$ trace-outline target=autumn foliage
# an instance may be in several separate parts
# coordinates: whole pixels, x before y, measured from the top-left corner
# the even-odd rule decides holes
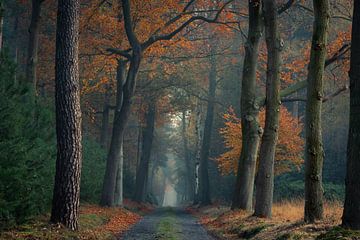
[[[276,174],[279,174],[290,171],[294,168],[299,168],[303,162],[302,154],[303,150],[304,141],[301,136],[303,126],[296,118],[291,115],[285,107],[281,107],[281,111],[279,139],[276,151],[276,157],[275,168]],[[242,145],[242,138],[241,119],[237,117],[233,109],[231,107],[228,112],[223,117],[225,121],[225,126],[219,130],[224,139],[225,147],[229,150],[216,158],[218,167],[223,175],[227,175],[236,173],[238,160],[240,156]],[[265,111],[261,111],[259,115],[260,124],[264,128],[265,120]]]

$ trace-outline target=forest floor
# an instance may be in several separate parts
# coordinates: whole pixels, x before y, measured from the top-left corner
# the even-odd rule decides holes
[[[232,240],[237,239],[282,240],[293,240],[310,239],[325,240],[348,239],[360,239],[360,232],[346,230],[340,227],[342,211],[342,204],[335,202],[325,204],[325,217],[323,221],[320,221],[315,224],[305,224],[302,219],[303,217],[303,201],[298,200],[279,203],[275,203],[273,210],[273,217],[271,220],[261,219],[254,217],[249,213],[244,211],[230,211],[229,207],[225,207],[220,205],[203,208],[189,208],[188,210],[200,219],[201,224],[205,226],[210,233],[220,239]]]
[[[155,211],[151,214],[146,216],[137,224],[132,228],[120,239],[125,240],[195,240],[215,240],[210,236],[209,236],[206,230],[198,223],[197,219],[188,212],[183,209],[179,208],[160,208]]]
[[[126,200],[124,208],[103,208],[96,205],[82,204],[80,208],[79,231],[76,232],[70,231],[59,225],[50,224],[49,221],[50,215],[48,214],[36,217],[25,224],[19,225],[13,229],[0,233],[0,240],[16,240],[20,239],[29,240],[61,240],[70,239],[93,240],[117,239],[135,224],[141,220],[143,215],[147,215],[154,210],[150,205],[141,205]]]

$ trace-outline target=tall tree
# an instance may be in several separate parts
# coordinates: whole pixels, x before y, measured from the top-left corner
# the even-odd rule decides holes
[[[119,171],[119,164],[121,167],[121,151],[123,143],[124,132],[125,124],[130,113],[129,109],[129,103],[128,94],[129,94],[125,84],[126,79],[125,74],[126,66],[126,62],[123,60],[118,60],[117,75],[117,85],[116,102],[113,125],[112,135],[109,152],[107,159],[106,173],[105,178],[103,184],[103,189],[100,204],[106,206],[115,206],[115,197],[117,175]],[[118,187],[122,187],[122,184],[118,182]],[[123,204],[118,200],[117,205]],[[117,192],[123,192],[118,189]]]
[[[251,210],[253,205],[253,195],[255,175],[256,163],[260,138],[262,131],[258,121],[259,106],[256,100],[256,73],[258,61],[258,55],[260,39],[262,34],[263,26],[261,12],[262,5],[260,0],[248,0],[249,10],[249,22],[247,43],[245,45],[245,52],[242,81],[241,102],[242,143],[242,149],[239,161],[236,183],[232,204],[232,209],[239,209]]]
[[[202,143],[201,147],[200,160],[199,171],[200,191],[199,195],[200,199],[200,204],[205,206],[211,204],[210,188],[209,173],[208,165],[210,152],[211,140],[212,131],[214,118],[214,113],[216,92],[217,78],[217,65],[215,56],[214,51],[214,43],[210,43],[212,44],[211,48],[210,67],[209,77],[208,96],[207,110],[205,120]]]
[[[360,230],[360,191],[359,193],[360,185],[360,180],[359,176],[360,168],[360,114],[359,110],[360,98],[360,1],[354,1],[354,8],[352,28],[351,59],[349,76],[350,74],[350,123],[348,140],[347,159],[346,189],[344,210],[343,214],[342,223],[344,227]]]
[[[78,49],[79,37],[79,0],[58,0],[56,46],[56,69],[55,77],[56,81],[55,92],[56,116],[57,149],[56,172],[52,206],[51,222],[56,223],[61,223],[75,231],[78,227],[78,216],[80,192],[80,183],[82,152],[81,138],[82,140],[81,124],[80,92],[78,58],[79,48]]]
[[[182,114],[182,129],[181,133],[183,142],[183,147],[185,164],[186,172],[186,177],[185,181],[186,185],[186,200],[193,200],[194,198],[194,184],[193,173],[192,169],[193,169],[191,162],[191,158],[188,143],[188,138],[186,133],[187,129],[187,122],[186,117],[187,119],[187,114],[185,109],[183,109]]]
[[[145,115],[145,125],[142,131],[143,136],[142,137],[142,148],[140,161],[139,166],[137,169],[136,176],[135,191],[134,195],[133,200],[137,202],[143,202],[145,199],[147,180],[148,178],[150,161],[154,135],[154,131],[156,118],[156,100],[151,100],[147,107],[147,111]]]
[[[322,140],[321,115],[322,103],[324,97],[323,88],[323,80],[325,65],[327,50],[327,33],[329,24],[330,12],[329,0],[313,0],[314,14],[314,21],[312,42],[307,85],[306,119],[305,124],[306,145],[305,150],[305,213],[304,220],[307,222],[314,222],[315,220],[323,218],[323,199],[322,176],[323,161],[324,155]]]
[[[32,0],[31,23],[30,21],[29,31],[28,50],[27,57],[26,76],[26,80],[28,83],[33,85],[33,89],[34,93],[36,93],[37,83],[37,73],[38,53],[39,39],[40,27],[41,7],[42,3],[46,0]]]
[[[281,100],[280,97],[280,62],[281,58],[280,53],[282,49],[283,45],[278,28],[277,5],[275,0],[263,0],[264,8],[264,17],[266,40],[268,57],[267,62],[266,93],[266,116],[264,132],[261,143],[260,151],[258,172],[256,180],[256,196],[255,215],[261,217],[271,217],[272,210],[274,183],[274,168],[275,152],[278,139],[278,135],[280,111]]]

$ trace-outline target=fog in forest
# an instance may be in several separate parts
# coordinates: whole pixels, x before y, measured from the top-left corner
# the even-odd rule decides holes
[[[360,1],[351,0],[49,0],[0,0],[0,239],[206,239],[360,239],[360,37]]]

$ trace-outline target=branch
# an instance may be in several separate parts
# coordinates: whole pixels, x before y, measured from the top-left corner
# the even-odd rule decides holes
[[[286,98],[286,97],[291,95],[294,93],[307,87],[307,80],[303,80],[296,83],[286,88],[280,92],[280,95],[282,99]],[[328,58],[325,62],[325,68],[329,67],[329,66],[335,62],[348,52],[350,50],[351,46],[349,43],[345,43],[332,57]],[[265,104],[266,98],[264,97],[260,97],[258,101],[259,102],[259,106],[264,106],[266,103]],[[291,99],[290,99],[286,99],[284,100],[291,101]]]
[[[349,51],[351,47],[351,44],[349,43],[345,43],[332,57],[327,59],[325,62],[325,67],[327,67],[339,59]]]
[[[184,23],[172,32],[168,34],[155,36],[157,35],[155,35],[151,36],[148,40],[141,45],[143,50],[149,47],[153,44],[159,41],[166,40],[170,40],[184,29],[189,25],[194,22],[200,20],[209,23],[216,23],[224,9],[231,3],[235,0],[229,0],[218,10],[214,18],[212,19],[207,18],[202,16],[194,16],[189,19]],[[177,18],[175,22],[174,20],[173,23],[174,23],[181,18],[177,16],[173,19]]]
[[[133,28],[133,24],[131,16],[130,0],[122,0],[122,5],[124,17],[124,23],[126,34],[130,44],[133,49],[138,49],[140,46],[140,44],[134,32]]]
[[[344,86],[340,88],[334,92],[326,96],[322,99],[323,104],[324,103],[334,98],[344,92],[350,89],[348,85],[344,85]],[[308,100],[305,98],[282,98],[281,101],[284,102],[305,102]]]
[[[124,51],[119,49],[113,48],[107,48],[106,51],[111,53],[114,54],[122,56],[128,59],[132,58],[131,57],[131,54],[126,50]]]
[[[347,85],[345,85],[341,88],[340,88],[336,91],[324,97],[322,101],[323,103],[328,101],[341,94],[341,93],[346,91],[349,90],[349,86]]]
[[[297,0],[288,0],[288,2],[287,2],[281,6],[278,10],[278,13],[279,15],[283,13],[293,6],[296,1]]]

